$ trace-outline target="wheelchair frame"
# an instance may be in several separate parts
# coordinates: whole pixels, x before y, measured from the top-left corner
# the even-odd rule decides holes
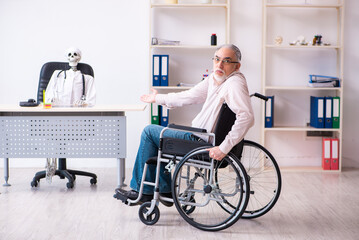
[[[249,199],[249,184],[245,169],[234,155],[227,155],[228,160],[232,166],[232,172],[235,172],[238,183],[235,182],[236,187],[234,191],[228,194],[222,192],[218,185],[218,180],[214,181],[214,178],[217,177],[217,171],[214,170],[215,166],[214,162],[221,162],[210,158],[210,162],[188,159],[191,155],[199,153],[208,153],[206,149],[215,145],[215,133],[198,132],[196,128],[177,126],[184,129],[176,128],[176,125],[171,127],[167,127],[162,130],[160,136],[160,146],[157,157],[155,182],[145,181],[147,169],[148,169],[149,161],[145,163],[140,186],[138,198],[134,200],[127,199],[126,203],[129,205],[138,203],[142,197],[143,193],[143,188],[145,184],[151,186],[155,189],[153,198],[150,202],[146,202],[142,204],[139,210],[139,216],[142,222],[148,225],[153,225],[158,221],[160,213],[158,207],[160,199],[169,202],[174,202],[182,217],[193,226],[203,230],[212,231],[217,231],[227,228],[233,224],[241,217],[245,210]],[[185,206],[191,209],[207,206],[211,201],[215,202],[224,214],[219,223],[203,224],[195,221],[187,215],[191,214],[194,210],[188,211],[184,210],[178,199],[179,197],[174,194],[174,187],[173,183],[175,179],[172,180],[172,199],[166,197],[160,196],[159,190],[160,172],[160,168],[163,163],[167,163],[165,168],[171,173],[172,168],[175,164],[177,169],[177,165],[196,168],[198,172],[204,169],[205,173],[202,177],[204,179],[208,175],[209,177],[207,185],[201,190],[190,189],[189,192],[194,192],[205,195],[205,199],[200,203],[185,201]],[[213,138],[213,144],[204,143],[202,147],[196,148],[190,151],[182,157],[175,155],[167,154],[163,152],[162,143],[164,132],[170,129],[174,129],[178,131],[197,133],[198,134]],[[224,206],[228,200],[226,199],[234,196],[237,204],[229,211],[225,212]],[[212,182],[217,182],[217,186],[211,186]],[[209,190],[206,193],[206,188],[215,189],[215,191]],[[237,194],[239,194],[239,199],[237,199]],[[195,174],[202,174],[196,172]]]
[[[172,199],[166,197],[160,196],[159,189],[159,177],[161,164],[167,163],[166,169],[171,173],[173,166],[177,166],[174,172],[175,177],[178,172],[180,167],[193,155],[205,149],[215,145],[216,135],[213,133],[207,133],[203,129],[174,125],[170,125],[161,131],[160,138],[160,147],[158,151],[155,182],[144,181],[149,164],[151,159],[147,160],[145,164],[138,198],[134,200],[128,199],[126,201],[122,200],[129,205],[138,203],[142,197],[144,183],[155,187],[153,200],[143,203],[139,210],[139,216],[141,221],[148,225],[154,224],[158,221],[160,213],[158,207],[160,199],[169,202],[174,202],[178,211],[185,220],[193,226],[203,230],[212,231],[216,231],[224,229],[235,223],[240,217],[249,219],[258,217],[264,215],[274,206],[278,199],[281,191],[281,174],[277,162],[269,151],[259,144],[255,142],[247,140],[243,140],[243,147],[239,153],[238,148],[234,149],[235,155],[231,151],[225,158],[231,159],[234,171],[240,172],[238,177],[241,184],[241,201],[239,204],[240,209],[236,206],[229,204],[224,194],[218,194],[216,195],[224,197],[216,203],[227,213],[234,216],[223,221],[223,223],[212,225],[197,223],[190,214],[194,211],[193,208],[200,205],[191,202],[189,197],[185,203],[185,207],[181,205],[176,197],[176,179],[172,179]],[[174,129],[178,131],[197,133],[198,134],[213,137],[213,143],[208,145],[190,150],[185,155],[182,151],[183,158],[174,154],[169,154],[163,153],[162,145],[164,132],[169,129]],[[230,111],[226,111],[228,107],[223,106],[220,115],[223,115],[221,125],[218,120],[215,132],[217,132],[217,126],[232,126],[234,119],[234,113]],[[224,136],[223,133],[230,130],[225,128],[220,131],[218,141],[222,141]],[[269,99],[261,94],[256,93],[249,96],[254,96],[266,101]],[[213,161],[221,162],[216,160],[211,159],[210,170],[213,174]],[[191,165],[199,164],[199,169],[203,169],[203,161]],[[212,173],[209,181],[213,181],[213,175]],[[208,198],[209,201],[219,199],[212,199]],[[202,189],[196,192],[202,192]],[[207,193],[205,188],[203,191]],[[191,207],[187,210],[187,206]]]

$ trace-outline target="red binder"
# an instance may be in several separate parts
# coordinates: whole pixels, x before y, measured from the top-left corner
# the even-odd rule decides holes
[[[339,170],[339,139],[331,139],[331,164],[330,169],[333,170]]]
[[[330,170],[331,168],[331,139],[329,138],[323,138],[322,141],[322,169],[325,170]]]

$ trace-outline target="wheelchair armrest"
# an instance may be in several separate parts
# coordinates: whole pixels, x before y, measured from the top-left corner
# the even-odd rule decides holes
[[[206,133],[207,133],[206,129],[197,128],[191,127],[180,125],[173,124],[169,124],[168,127],[168,128],[177,129],[193,132]]]

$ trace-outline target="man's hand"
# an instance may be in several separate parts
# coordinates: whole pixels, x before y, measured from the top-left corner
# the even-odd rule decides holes
[[[210,151],[209,152],[209,156],[214,159],[219,161],[223,159],[226,155],[227,154],[225,154],[220,150],[218,146],[206,149],[206,150]]]
[[[142,101],[148,103],[155,103],[155,99],[157,94],[158,94],[158,91],[152,88],[151,89],[152,93],[150,94],[146,94],[141,96],[140,99]]]

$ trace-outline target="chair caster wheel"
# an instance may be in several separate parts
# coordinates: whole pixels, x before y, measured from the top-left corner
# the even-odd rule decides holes
[[[156,204],[152,212],[152,213],[147,216],[144,215],[147,213],[151,206],[151,202],[146,202],[142,204],[139,209],[139,217],[142,222],[147,225],[152,225],[156,223],[159,219],[160,215],[160,213],[159,209]]]
[[[72,182],[68,182],[66,185],[68,189],[70,189],[74,187],[74,183]]]
[[[91,186],[92,185],[93,185],[97,183],[97,179],[95,178],[94,178],[90,179]]]
[[[31,183],[31,187],[37,187],[38,186],[38,182],[36,181],[32,181]]]

